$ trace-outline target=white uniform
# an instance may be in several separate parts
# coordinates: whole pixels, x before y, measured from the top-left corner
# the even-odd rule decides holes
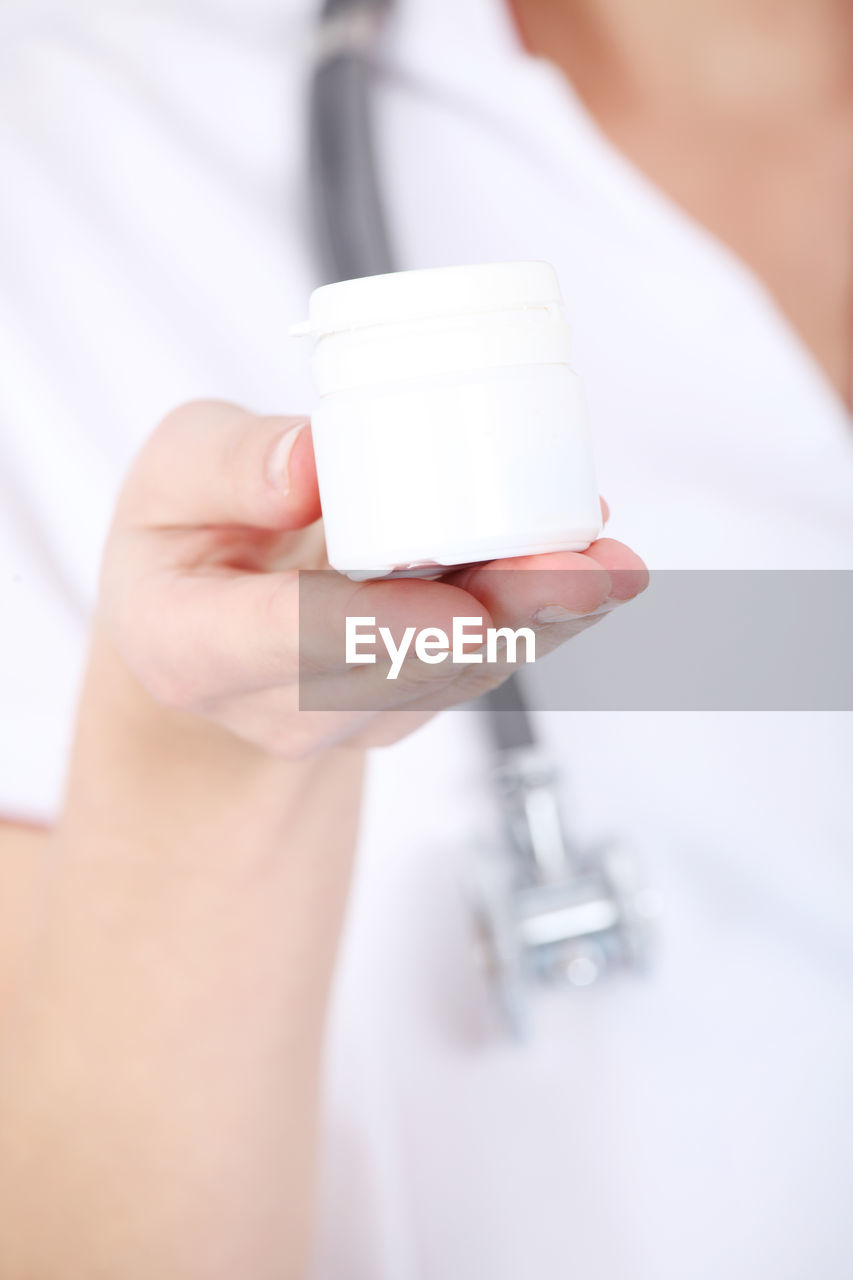
[[[630,832],[665,898],[661,958],[652,978],[542,1000],[533,1047],[518,1052],[496,1038],[457,885],[470,840],[493,831],[481,718],[458,712],[373,760],[361,859],[331,1016],[318,1280],[682,1280],[797,1280],[848,1276],[853,1245],[848,1189],[853,1185],[853,822],[850,799],[853,728],[846,714],[541,714],[538,726],[567,768],[572,819],[583,838]],[[49,821],[57,809],[100,546],[119,479],[140,441],[169,406],[192,396],[224,396],[267,411],[310,407],[305,348],[284,336],[315,282],[304,209],[304,91],[311,29],[303,0],[179,0],[142,6],[127,0],[7,0],[0,15],[0,608],[0,813]],[[520,52],[499,0],[403,0],[382,48],[376,102],[379,157],[399,262],[410,267],[516,258],[550,259],[561,275],[592,418],[600,484],[614,511],[612,528],[657,567],[853,567],[853,433],[840,401],[753,274],[614,152],[556,71]]]

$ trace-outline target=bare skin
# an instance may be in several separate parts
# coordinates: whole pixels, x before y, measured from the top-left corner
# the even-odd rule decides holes
[[[316,1101],[324,1011],[354,841],[364,746],[391,739],[424,718],[409,686],[410,715],[297,718],[287,653],[257,640],[292,633],[293,607],[284,584],[268,598],[263,589],[284,567],[317,564],[317,533],[299,534],[318,514],[309,442],[304,432],[292,452],[290,497],[269,497],[258,479],[283,420],[245,421],[223,406],[206,406],[163,425],[131,476],[110,541],[64,816],[56,831],[42,834],[0,823],[3,949],[0,953],[0,1203],[4,1204],[0,1273],[16,1280],[129,1280],[161,1273],[175,1280],[300,1277],[310,1232]],[[853,348],[853,70],[850,11],[844,0],[692,0],[515,0],[516,17],[531,50],[546,53],[568,72],[607,134],[664,190],[733,249],[761,277],[840,395],[850,398],[850,353]],[[644,572],[627,550],[604,539],[578,574],[577,614],[608,598],[611,568],[626,569],[640,591]],[[435,588],[465,593],[469,611],[528,620],[535,600],[484,600],[470,581]],[[236,457],[245,461],[246,488],[239,501],[222,487]],[[197,445],[219,423],[225,453]],[[425,616],[449,606],[419,595]],[[558,628],[554,641],[569,637],[580,623]],[[447,702],[476,689],[446,689]]]
[[[641,4],[620,0],[512,0],[517,25],[530,51],[548,56],[567,73],[595,118],[617,147],[681,207],[730,247],[761,279],[841,397],[853,408],[853,10],[846,0],[657,0]]]

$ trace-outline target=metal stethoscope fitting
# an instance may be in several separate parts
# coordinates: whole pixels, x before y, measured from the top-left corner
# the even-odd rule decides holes
[[[657,899],[643,884],[635,852],[621,845],[575,846],[568,838],[559,802],[557,769],[536,742],[517,675],[499,689],[479,699],[487,717],[494,758],[494,783],[504,818],[506,837],[501,848],[477,851],[469,888],[480,950],[510,1033],[520,1040],[528,1033],[530,996],[538,987],[587,987],[621,971],[643,972],[650,958]],[[374,47],[393,0],[324,0],[318,30],[309,111],[309,182],[312,220],[320,269],[326,282],[393,272],[396,268],[374,153],[370,95]]]
[[[617,843],[580,848],[568,838],[561,810],[558,771],[539,748],[528,746],[502,752],[492,777],[504,818],[505,840],[503,848],[476,851],[469,889],[480,959],[491,981],[508,1031],[518,1041],[526,1040],[530,1027],[530,995],[537,987],[588,987],[620,972],[645,973],[653,951],[658,895],[645,886],[635,852]]]

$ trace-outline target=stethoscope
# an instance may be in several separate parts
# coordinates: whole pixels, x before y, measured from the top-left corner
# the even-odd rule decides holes
[[[627,848],[610,844],[583,848],[570,839],[560,806],[557,768],[536,740],[517,674],[483,700],[492,745],[494,787],[502,810],[506,839],[498,849],[476,850],[471,862],[469,892],[479,950],[510,1034],[522,1040],[529,1029],[530,993],[538,986],[588,987],[620,971],[640,972],[647,968],[653,936],[654,897],[641,880],[636,857]],[[385,273],[396,269],[377,175],[370,116],[371,53],[393,0],[323,0],[310,98],[309,174],[312,221],[321,271],[327,282]]]

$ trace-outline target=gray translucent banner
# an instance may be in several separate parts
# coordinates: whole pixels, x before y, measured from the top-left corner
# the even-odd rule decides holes
[[[300,706],[304,709],[408,709],[448,706],[471,698],[510,669],[519,671],[528,704],[536,710],[853,710],[853,571],[654,571],[646,592],[597,618],[541,623],[535,614],[577,599],[577,575],[572,571],[478,570],[474,580],[461,573],[441,582],[389,581],[355,584],[330,571],[300,573]],[[433,659],[423,663],[415,654],[416,637],[427,628],[444,629],[450,640],[451,618],[478,612],[466,587],[490,609],[482,624],[530,629],[535,637],[536,662],[524,662],[525,642],[520,639],[514,665],[503,659],[496,665],[436,658],[441,646],[431,631],[421,646]],[[357,624],[359,657],[375,652],[376,662],[347,662],[347,627],[353,632],[353,618],[376,620]],[[394,680],[387,678],[394,664],[378,630],[382,627],[399,654],[408,630],[411,644]],[[480,648],[476,638],[459,655],[467,657]],[[615,593],[623,593],[618,574],[613,575]],[[478,627],[469,622],[465,634],[477,636]]]

